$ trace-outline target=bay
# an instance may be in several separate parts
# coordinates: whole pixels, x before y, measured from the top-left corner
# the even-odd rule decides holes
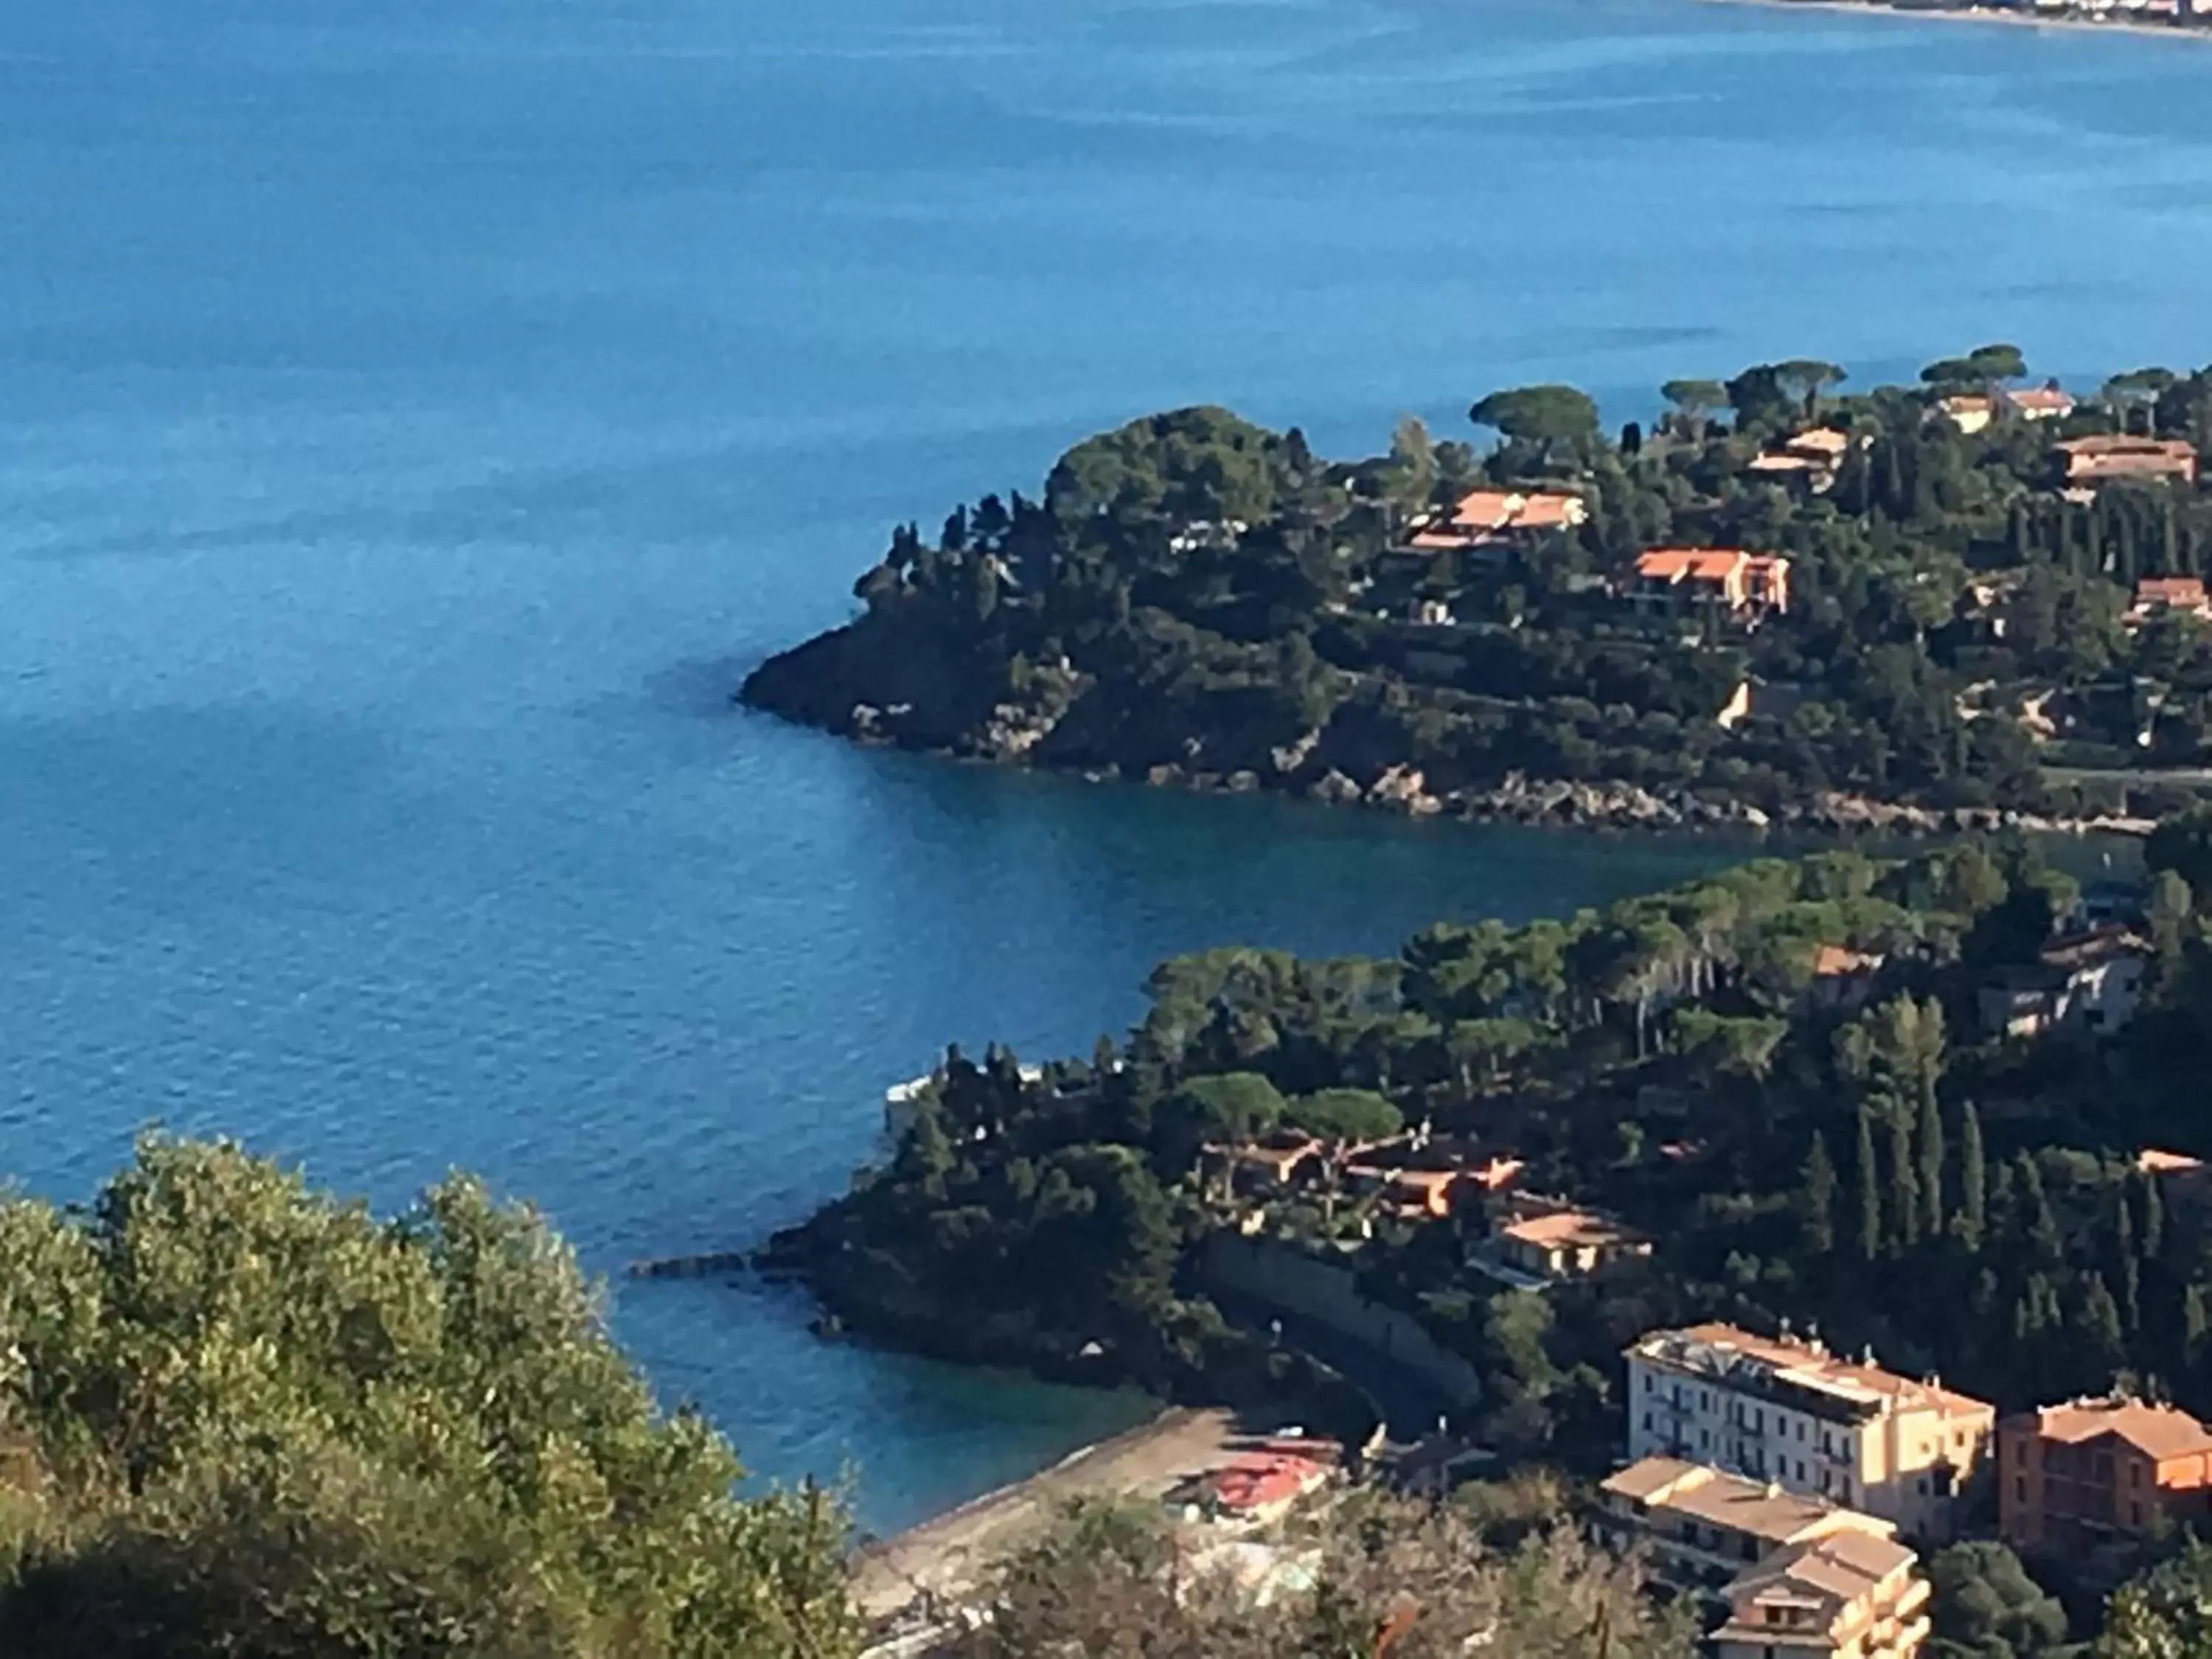
[[[1130,1019],[1157,957],[1223,941],[1378,951],[1433,915],[1557,912],[1675,878],[1739,848],[1403,825],[1279,803],[1190,799],[870,755],[731,710],[727,693],[759,657],[838,618],[890,521],[1036,477],[1074,437],[1159,405],[1223,400],[1337,448],[1375,446],[1405,410],[1451,429],[1492,386],[1567,377],[1638,414],[1659,379],[1808,351],[1844,360],[1863,382],[1995,337],[2067,375],[2204,355],[2194,272],[2212,243],[2212,138],[2189,126],[2212,60],[2198,45],[1663,0],[86,0],[0,13],[0,1170],[56,1197],[82,1197],[146,1122],[239,1136],[386,1204],[458,1164],[542,1203],[601,1272],[640,1255],[747,1245],[837,1189],[874,1136],[881,1092],[951,1039],[1065,1051]],[[856,1468],[866,1521],[894,1527],[1127,1421],[1133,1404],[816,1343],[793,1300],[690,1283],[617,1288],[617,1322],[667,1396],[700,1401],[769,1478]]]

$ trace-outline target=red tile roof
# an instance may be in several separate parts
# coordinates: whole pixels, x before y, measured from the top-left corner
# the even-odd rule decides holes
[[[2160,605],[2185,609],[2200,609],[2207,605],[2207,592],[2203,580],[2195,577],[2155,577],[2141,580],[2136,585],[2135,597],[2138,605]]]
[[[1291,1499],[1319,1482],[1328,1472],[1322,1464],[1306,1456],[1276,1454],[1241,1458],[1219,1472],[1213,1479],[1214,1497],[1223,1508],[1233,1510],[1254,1510]]]

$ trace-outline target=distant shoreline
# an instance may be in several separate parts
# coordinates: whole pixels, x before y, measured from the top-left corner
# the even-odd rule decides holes
[[[2004,24],[2031,28],[2118,34],[2201,42],[2212,41],[2212,26],[2152,22],[2134,19],[2104,19],[2078,12],[2045,13],[1991,6],[1925,6],[1899,3],[1895,0],[1706,0],[1715,4],[1753,4],[1781,9],[1807,9],[1857,15],[1880,15],[1916,20]]]

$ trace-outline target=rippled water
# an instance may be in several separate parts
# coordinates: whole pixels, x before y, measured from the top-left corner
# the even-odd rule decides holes
[[[1647,0],[1170,3],[1106,0],[568,1],[81,0],[0,10],[0,1157],[36,1190],[82,1195],[147,1121],[238,1133],[387,1203],[456,1163],[542,1201],[594,1262],[752,1243],[836,1189],[873,1134],[880,1092],[951,1038],[1065,1050],[1130,1018],[1154,958],[1232,939],[1322,951],[1382,948],[1437,913],[1555,911],[1694,868],[1720,849],[1413,827],[1266,802],[1179,799],[869,755],[729,710],[726,693],[758,656],[844,614],[847,584],[893,520],[1036,476],[1084,430],[1174,401],[1227,399],[1337,446],[1376,441],[1401,408],[1445,421],[1492,384],[1567,374],[1612,390],[1626,413],[1658,378],[1808,349],[1880,374],[1996,335],[2060,371],[2198,356],[2212,140],[2188,126],[2212,58],[2192,46]],[[667,1393],[702,1401],[769,1474],[859,1468],[865,1514],[885,1527],[1010,1476],[1127,1417],[1131,1405],[815,1344],[793,1303],[688,1283],[622,1288],[618,1320]]]

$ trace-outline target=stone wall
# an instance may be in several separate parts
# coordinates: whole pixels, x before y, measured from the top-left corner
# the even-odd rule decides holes
[[[1360,1293],[1351,1268],[1320,1259],[1291,1244],[1218,1234],[1208,1242],[1201,1269],[1206,1285],[1316,1322],[1349,1339],[1363,1343],[1384,1362],[1406,1370],[1443,1396],[1462,1406],[1474,1403],[1482,1394],[1479,1375],[1470,1362],[1441,1346],[1416,1319],[1403,1311],[1369,1300]]]

